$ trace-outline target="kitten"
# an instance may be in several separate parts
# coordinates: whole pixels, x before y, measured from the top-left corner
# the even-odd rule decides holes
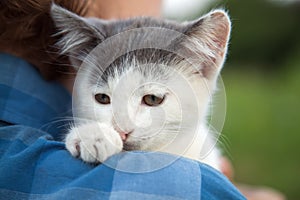
[[[216,81],[225,59],[231,26],[228,15],[223,10],[216,10],[211,12],[199,19],[191,22],[180,23],[147,17],[143,17],[124,20],[113,20],[109,21],[93,18],[83,18],[60,7],[53,4],[51,10],[51,14],[56,26],[61,30],[62,38],[58,44],[62,54],[68,55],[74,66],[78,71],[77,79],[74,88],[74,111],[77,117],[84,120],[75,124],[70,130],[65,139],[66,147],[73,156],[78,157],[87,162],[94,163],[104,162],[107,158],[122,151],[142,150],[149,151],[160,151],[180,155],[207,163],[216,169],[220,169],[220,150],[215,145],[215,136],[207,129],[206,119],[212,94],[216,86]],[[205,158],[203,152],[210,152]]]

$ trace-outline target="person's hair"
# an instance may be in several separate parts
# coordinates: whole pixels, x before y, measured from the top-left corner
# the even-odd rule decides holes
[[[35,66],[40,72],[45,79],[51,80],[56,79],[64,72],[68,69],[69,65],[68,59],[65,57],[59,56],[55,48],[55,44],[59,38],[54,36],[57,32],[49,12],[51,3],[53,2],[79,15],[83,16],[87,12],[88,6],[88,0],[0,0],[0,51],[12,54],[20,57],[26,60]]]

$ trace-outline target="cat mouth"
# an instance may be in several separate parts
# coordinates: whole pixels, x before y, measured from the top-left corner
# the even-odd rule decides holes
[[[123,142],[123,150],[125,151],[129,151],[140,150],[140,145],[136,144],[137,143],[128,142],[124,141],[126,142]]]

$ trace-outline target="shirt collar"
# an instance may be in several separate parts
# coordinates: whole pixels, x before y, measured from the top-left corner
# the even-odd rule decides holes
[[[56,82],[49,82],[44,80],[33,66],[21,59],[8,54],[0,53],[0,120],[2,120],[14,124],[20,124],[38,128],[49,128],[53,123],[66,114],[69,109],[70,111],[71,97],[68,91],[64,89],[61,85]]]

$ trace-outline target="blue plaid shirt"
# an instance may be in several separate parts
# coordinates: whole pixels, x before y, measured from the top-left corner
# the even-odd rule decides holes
[[[175,156],[161,153],[154,153],[150,155],[144,152],[123,153],[112,157],[106,162],[110,165],[104,164],[96,166],[87,164],[78,159],[74,158],[67,152],[63,143],[59,141],[64,131],[63,124],[58,125],[55,121],[68,114],[71,97],[68,92],[57,83],[44,81],[33,67],[25,61],[7,54],[0,54],[0,199],[93,199],[203,199],[207,200],[222,199],[245,199],[239,192],[223,175],[206,165],[184,158],[177,158],[165,166],[148,172],[136,173],[113,169],[111,165],[121,165],[141,169],[146,169],[153,163],[170,159]]]

